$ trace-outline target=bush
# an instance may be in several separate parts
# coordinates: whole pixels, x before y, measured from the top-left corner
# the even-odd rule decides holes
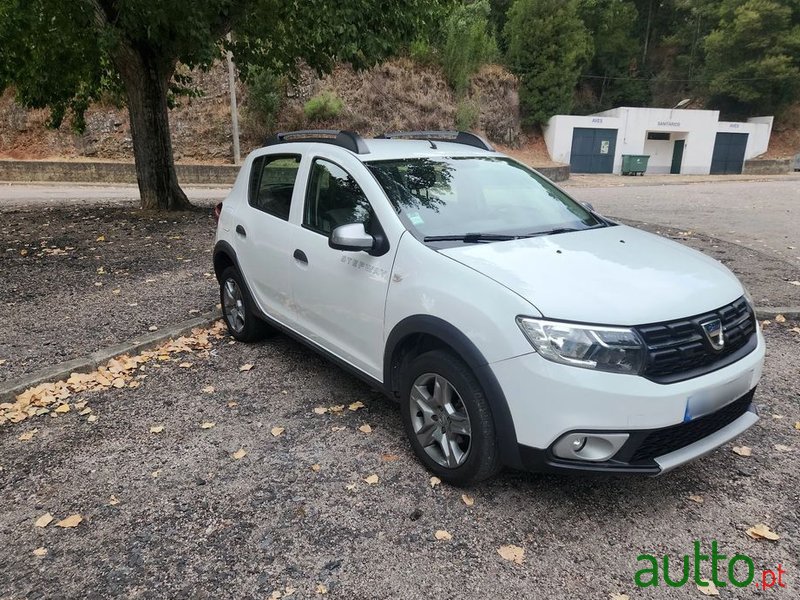
[[[341,114],[344,105],[341,99],[332,92],[328,91],[323,91],[309,100],[304,106],[304,114],[309,120],[316,121],[326,121],[334,119]]]
[[[480,112],[480,106],[478,102],[471,98],[462,98],[458,103],[456,109],[455,122],[457,130],[467,131],[473,129],[478,123]]]
[[[463,96],[469,86],[469,79],[483,64],[496,60],[498,53],[496,40],[491,34],[488,19],[490,11],[488,0],[479,0],[469,4],[459,4],[449,15],[444,25],[444,45],[442,49],[442,64],[446,77],[458,96]]]
[[[417,64],[425,66],[430,65],[434,62],[436,58],[434,49],[426,39],[419,38],[412,42],[409,47],[409,57]]]
[[[583,67],[592,56],[592,41],[578,13],[578,0],[516,0],[510,9],[504,31],[508,48],[506,56],[510,69],[520,78],[520,104],[526,124],[536,125],[545,123],[555,114],[571,112],[574,92]]]
[[[274,124],[276,117],[281,108],[285,90],[286,82],[285,78],[279,76],[269,69],[258,67],[253,67],[248,71],[247,84],[248,88],[247,99],[248,110],[260,120],[268,129]]]

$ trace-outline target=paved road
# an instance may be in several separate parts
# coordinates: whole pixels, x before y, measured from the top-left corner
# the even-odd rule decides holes
[[[580,178],[565,185],[571,195],[582,201],[589,201],[602,213],[617,217],[675,227],[689,231],[702,232],[730,242],[744,245],[780,258],[795,265],[800,265],[800,181],[794,179],[759,181],[730,181],[648,186],[638,185],[624,186],[582,187]]]
[[[137,185],[53,184],[0,184],[0,210],[36,206],[84,205],[109,202],[135,202],[140,198]],[[203,205],[209,205],[224,198],[231,187],[191,186],[184,186],[184,190],[191,201]]]

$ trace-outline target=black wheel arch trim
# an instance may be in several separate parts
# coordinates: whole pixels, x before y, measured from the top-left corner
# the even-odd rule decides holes
[[[470,368],[484,391],[492,413],[498,441],[501,460],[504,465],[513,468],[523,468],[513,421],[507,401],[501,387],[485,357],[470,339],[456,327],[443,319],[429,315],[414,315],[405,318],[394,327],[387,338],[384,351],[384,385],[388,394],[395,399],[399,398],[399,366],[395,354],[400,344],[410,336],[422,334],[434,337],[451,348]]]

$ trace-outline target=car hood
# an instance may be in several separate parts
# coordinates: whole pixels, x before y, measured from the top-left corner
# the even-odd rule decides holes
[[[733,274],[716,260],[668,239],[626,226],[614,226],[503,242],[473,244],[444,249],[441,253],[487,276],[529,301],[543,316],[554,319],[613,325],[636,325],[682,318],[713,310],[733,301],[744,293],[742,286]]]

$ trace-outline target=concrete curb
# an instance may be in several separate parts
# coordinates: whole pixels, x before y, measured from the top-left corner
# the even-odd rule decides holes
[[[207,327],[220,318],[222,314],[218,309],[209,313],[160,330],[140,335],[129,340],[94,352],[79,358],[63,362],[37,371],[23,377],[0,384],[0,401],[13,401],[16,396],[27,389],[49,381],[56,381],[68,378],[74,372],[91,372],[114,357],[126,354],[135,354],[147,349],[158,345],[172,338],[179,337],[198,327]]]
[[[782,315],[788,319],[796,319],[800,320],[800,307],[756,307],[755,311],[756,315],[759,320],[769,319],[773,319],[778,315]]]
[[[215,321],[221,318],[221,311],[215,310],[210,313],[155,332],[149,332],[122,343],[98,350],[83,357],[64,362],[45,368],[23,377],[0,384],[0,401],[9,401],[25,390],[45,382],[66,379],[74,372],[91,372],[114,357],[126,354],[134,354],[184,334],[196,328],[209,326]],[[780,314],[789,319],[800,319],[800,307],[756,307],[756,315],[759,320],[773,319]]]

